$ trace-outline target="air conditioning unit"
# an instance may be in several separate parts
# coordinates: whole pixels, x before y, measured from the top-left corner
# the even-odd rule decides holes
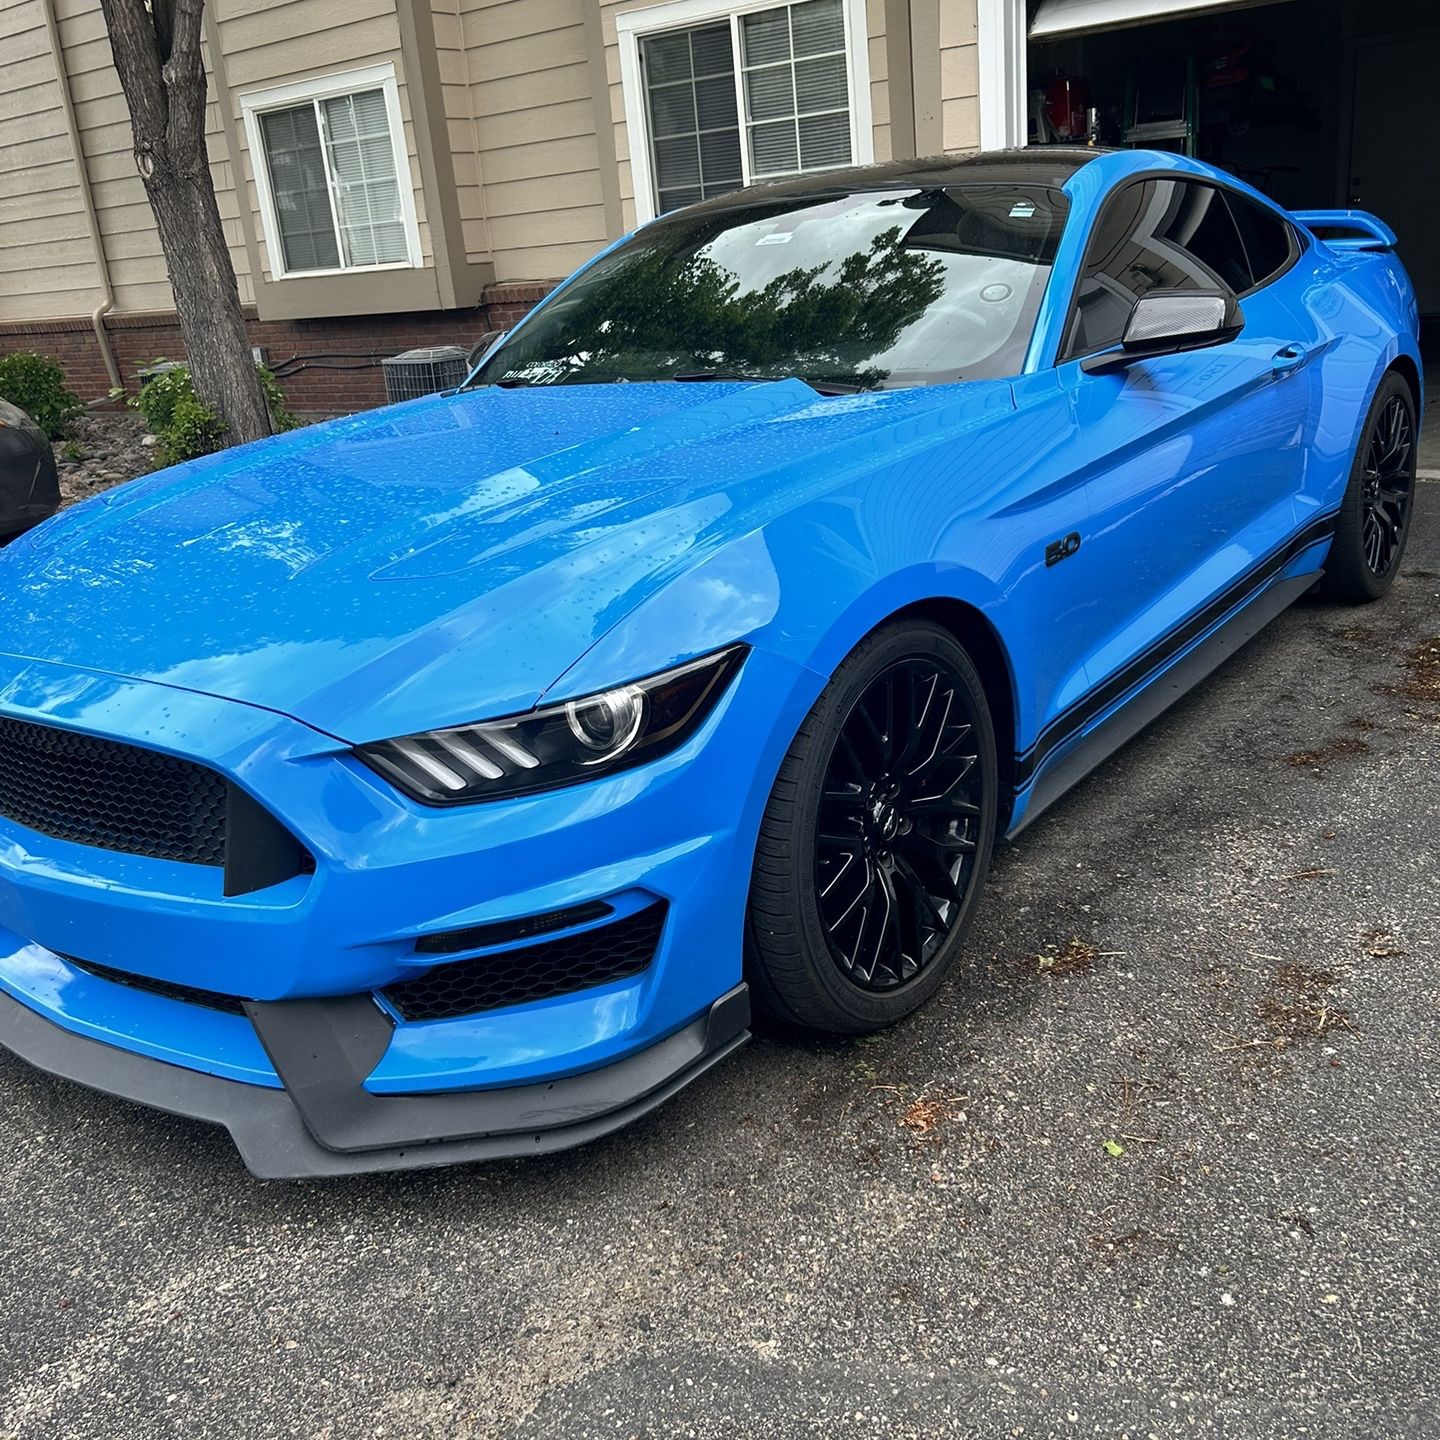
[[[459,346],[438,346],[413,349],[382,360],[387,400],[392,403],[413,399],[456,387],[463,381],[469,370],[466,351]]]

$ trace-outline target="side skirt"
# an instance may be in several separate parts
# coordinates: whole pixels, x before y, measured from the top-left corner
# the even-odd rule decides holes
[[[1005,838],[1013,838],[1053,803],[1221,665],[1315,584],[1317,573],[1309,572],[1268,585],[1164,671],[1140,683],[1140,688],[1051,763],[1042,767],[1029,789],[1029,799],[1018,822],[1013,824]]]

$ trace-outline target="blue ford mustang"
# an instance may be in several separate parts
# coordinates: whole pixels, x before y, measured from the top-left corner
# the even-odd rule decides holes
[[[997,837],[1012,834],[1317,580],[1336,598],[1377,599],[1394,579],[1411,517],[1420,397],[1416,304],[1387,227],[1361,212],[1286,213],[1223,174],[1168,154],[1041,149],[827,172],[718,198],[647,225],[584,268],[487,354],[461,391],[313,428],[182,466],[74,507],[0,556],[0,1042],[35,1065],[123,1097],[226,1125],[257,1175],[335,1174],[542,1151],[585,1141],[644,1113],[745,1042],[753,1004],[789,1024],[851,1034],[892,1023],[932,996],[956,961]]]

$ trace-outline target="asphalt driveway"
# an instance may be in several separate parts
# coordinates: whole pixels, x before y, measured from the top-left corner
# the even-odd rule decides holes
[[[322,1185],[255,1184],[219,1133],[95,1097],[0,1058],[0,1437],[147,1437],[806,1436],[1384,1437],[1440,1434],[1440,1130],[1440,484],[1427,483],[1404,577],[1387,603],[1359,611],[1302,603],[1000,856],[966,970],[924,1015],[871,1042],[818,1044],[766,1037],[657,1115],[593,1148],[547,1161]]]

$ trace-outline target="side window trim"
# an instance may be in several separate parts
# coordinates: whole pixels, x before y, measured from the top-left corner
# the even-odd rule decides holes
[[[1060,339],[1054,364],[1058,366],[1080,359],[1094,351],[1070,347],[1069,340],[1076,316],[1081,288],[1085,280],[1093,255],[1096,238],[1108,211],[1130,187],[1152,181],[1164,180],[1201,185],[1220,191],[1225,198],[1228,212],[1230,194],[1241,195],[1234,188],[1208,176],[1196,176],[1173,170],[1149,170],[1128,177],[1110,191],[1092,223],[1080,266],[1072,286],[1060,331]],[[1305,248],[1305,243],[1296,226],[1283,214],[1272,212],[1285,225],[1290,244],[1290,253],[1285,263],[1260,282],[1237,294],[1237,299],[1243,299],[1278,281],[1296,265]],[[1242,247],[1245,239],[1232,215]],[[1246,266],[1253,272],[1246,249]]]

